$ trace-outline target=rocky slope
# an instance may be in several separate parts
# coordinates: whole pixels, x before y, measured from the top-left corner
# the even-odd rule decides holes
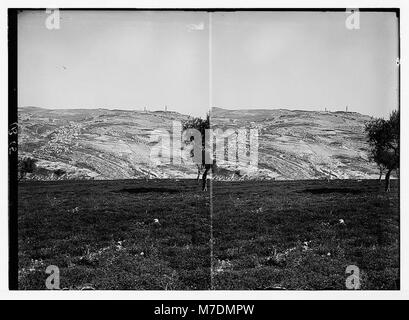
[[[171,130],[173,121],[183,121],[187,116],[174,112],[125,111],[121,110],[93,109],[52,110],[34,107],[19,108],[19,158],[29,157],[38,159],[36,169],[33,173],[27,174],[26,179],[46,180],[63,179],[116,179],[139,178],[191,178],[196,176],[195,167],[184,150],[181,164],[158,164],[151,160],[150,155],[156,130]],[[213,128],[231,129],[246,128],[256,128],[259,132],[259,170],[248,171],[245,167],[226,165],[218,170],[218,177],[224,179],[311,179],[328,177],[337,178],[367,178],[376,177],[377,173],[376,165],[368,161],[368,148],[364,132],[364,123],[371,118],[357,113],[335,112],[330,113],[282,110],[230,110],[214,108],[211,115]]]
[[[215,125],[225,130],[229,128],[257,128],[259,133],[259,169],[257,175],[261,177],[280,179],[295,179],[338,178],[342,179],[355,178],[375,178],[378,172],[375,164],[368,160],[368,146],[364,132],[365,122],[370,121],[371,117],[351,112],[317,112],[279,109],[271,110],[229,110],[214,108],[212,115],[212,121]],[[250,175],[244,169],[244,175]]]

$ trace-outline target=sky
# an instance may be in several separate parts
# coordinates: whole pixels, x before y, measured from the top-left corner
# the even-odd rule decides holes
[[[375,116],[385,117],[398,106],[398,22],[394,13],[360,12],[359,29],[346,29],[345,21],[349,14],[345,12],[197,12],[91,11],[60,11],[60,29],[46,29],[46,20],[49,15],[44,11],[22,11],[18,21],[18,92],[19,106],[34,106],[57,109],[70,108],[91,108],[164,110],[165,106],[170,110],[202,117],[211,106],[233,109],[273,109],[278,108],[308,110],[347,110]]]

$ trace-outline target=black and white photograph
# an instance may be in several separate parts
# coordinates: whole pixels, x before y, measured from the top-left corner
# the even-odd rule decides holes
[[[258,291],[312,291],[401,290],[400,121],[400,8],[323,8],[305,9],[199,8],[127,9],[9,8],[9,126],[8,130],[10,262],[9,281],[11,290]]]

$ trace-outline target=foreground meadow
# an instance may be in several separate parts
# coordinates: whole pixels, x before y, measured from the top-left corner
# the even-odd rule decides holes
[[[214,182],[208,192],[201,192],[198,184],[191,180],[122,180],[118,181],[80,181],[24,182],[19,184],[18,236],[19,256],[19,289],[46,289],[47,266],[54,265],[60,269],[60,288],[73,290],[88,289],[180,290],[237,289],[277,290],[345,289],[346,267],[353,264],[360,269],[360,289],[399,289],[399,193],[397,180],[392,182],[392,193],[386,193],[377,181],[336,180],[332,181],[284,181]]]

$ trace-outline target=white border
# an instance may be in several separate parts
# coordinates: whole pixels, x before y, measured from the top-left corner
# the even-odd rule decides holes
[[[154,299],[190,300],[207,299],[222,299],[226,300],[249,299],[273,300],[293,299],[409,299],[409,229],[408,202],[405,197],[408,193],[408,172],[406,166],[408,162],[408,146],[406,142],[409,135],[408,116],[404,106],[408,98],[407,82],[408,68],[404,59],[408,57],[409,5],[407,0],[376,1],[362,0],[346,1],[342,0],[332,1],[315,0],[303,1],[245,1],[217,1],[213,0],[205,1],[184,0],[126,1],[80,0],[62,1],[5,0],[0,3],[0,49],[1,55],[0,70],[8,70],[7,53],[7,8],[166,8],[400,8],[401,58],[401,135],[402,139],[401,148],[401,162],[404,167],[400,170],[401,178],[401,218],[400,224],[401,240],[401,291],[395,291],[8,291],[8,162],[6,130],[8,126],[8,88],[7,84],[8,76],[7,72],[0,72],[0,97],[3,110],[0,114],[0,126],[3,132],[0,136],[1,151],[0,158],[1,167],[0,174],[0,203],[1,207],[0,222],[0,299],[22,299],[26,300],[39,299],[133,299],[147,300]]]

